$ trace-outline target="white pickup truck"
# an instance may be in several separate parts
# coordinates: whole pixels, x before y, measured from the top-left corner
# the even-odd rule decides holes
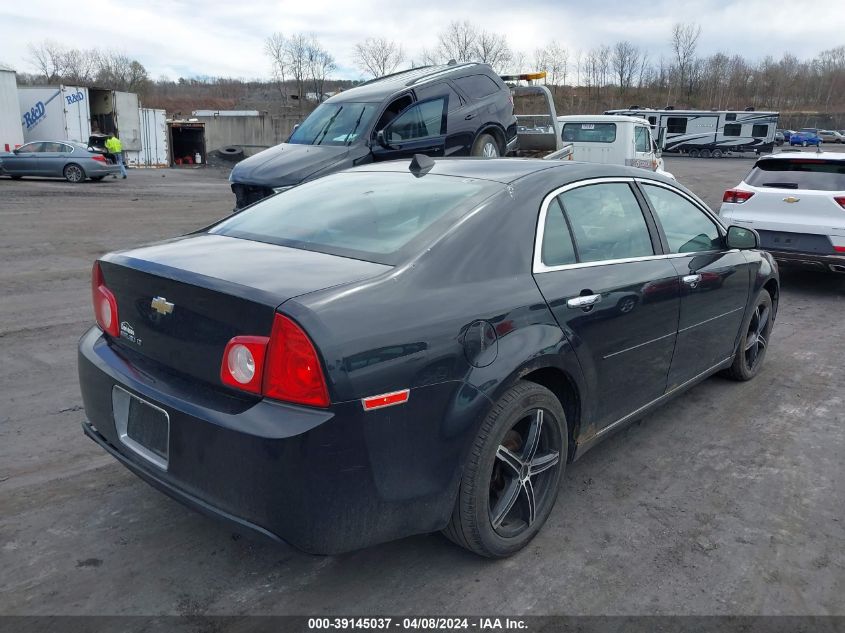
[[[665,171],[659,142],[653,139],[648,122],[642,118],[620,115],[581,115],[557,116],[553,98],[547,87],[543,85],[534,85],[533,80],[544,78],[544,72],[519,75],[505,75],[501,78],[510,84],[515,106],[518,129],[519,155],[605,164],[614,164],[632,166],[659,172],[670,177],[674,177]],[[536,113],[522,113],[525,109]]]

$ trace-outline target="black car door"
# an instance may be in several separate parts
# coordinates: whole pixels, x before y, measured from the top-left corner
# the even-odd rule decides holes
[[[533,267],[535,280],[574,349],[588,384],[593,411],[585,411],[585,416],[600,430],[663,395],[675,345],[679,311],[679,293],[677,273],[671,261],[663,254],[653,219],[642,209],[632,178],[570,184],[547,196],[541,211]]]
[[[677,271],[681,290],[681,304],[677,343],[668,381],[668,388],[672,389],[708,371],[733,355],[747,304],[751,281],[751,267],[742,251],[726,249],[723,228],[702,204],[675,188],[663,183],[640,181],[640,186],[655,215],[664,245]]]
[[[434,156],[443,156],[445,152],[445,141],[448,95],[443,95],[415,103],[404,110],[386,126],[373,146],[374,157],[379,160],[390,160],[408,157],[418,153]]]
[[[445,80],[425,85],[414,90],[418,100],[422,101],[444,95],[448,96],[444,154],[446,156],[458,156],[469,155],[478,126],[477,107],[475,103],[459,93],[450,81]]]

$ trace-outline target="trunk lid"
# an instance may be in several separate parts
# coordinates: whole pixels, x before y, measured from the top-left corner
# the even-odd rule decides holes
[[[100,264],[105,284],[116,297],[121,334],[115,344],[157,361],[176,371],[218,385],[221,361],[226,343],[236,335],[269,336],[276,308],[290,298],[326,288],[368,279],[388,271],[390,266],[321,253],[224,236],[201,234],[107,255]]]

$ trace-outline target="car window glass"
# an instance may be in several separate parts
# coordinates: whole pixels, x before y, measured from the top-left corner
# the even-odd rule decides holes
[[[473,99],[479,99],[499,91],[501,88],[493,79],[485,75],[472,75],[459,78],[453,80],[466,95]]]
[[[742,124],[734,123],[732,124],[727,124],[724,126],[723,133],[724,136],[728,136],[739,137],[741,133]]]
[[[44,147],[43,151],[48,152],[57,153],[67,151],[68,148],[62,143],[52,142],[47,142],[49,143],[44,143]]]
[[[588,262],[646,256],[654,254],[649,232],[640,205],[627,183],[605,183],[580,187],[561,194],[560,198],[574,236],[579,261]]]
[[[755,124],[752,128],[752,137],[766,137],[768,134],[769,125],[765,124]]]
[[[385,135],[388,142],[397,142],[439,136],[442,132],[443,116],[445,97],[441,97],[416,104],[401,114],[386,128]]]
[[[637,152],[650,152],[650,133],[647,127],[637,126],[635,129],[635,148]]]
[[[562,132],[562,140],[572,142],[586,142],[609,143],[615,142],[616,136],[616,123],[588,123],[565,123]]]
[[[721,238],[716,223],[712,220],[698,207],[681,195],[662,187],[645,184],[643,189],[662,226],[672,253],[684,253],[715,250],[721,248]]]
[[[845,160],[837,159],[828,160],[822,159],[802,159],[761,159],[755,166],[745,180],[747,184],[757,187],[768,187],[786,189],[804,189],[830,191],[840,191],[845,190]]]
[[[23,145],[19,150],[21,153],[42,152],[44,151],[43,147],[47,144],[39,141]]]
[[[687,118],[683,117],[671,117],[667,119],[667,133],[674,134],[681,134],[686,133],[687,127]]]
[[[541,249],[541,261],[548,266],[555,266],[576,263],[576,257],[574,247],[568,226],[558,199],[554,198],[549,204],[545,219]]]

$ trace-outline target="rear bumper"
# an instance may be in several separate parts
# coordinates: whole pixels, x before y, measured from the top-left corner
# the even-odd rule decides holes
[[[119,165],[103,164],[94,161],[90,161],[95,164],[89,166],[85,166],[84,169],[87,177],[95,177],[120,174],[120,169]]]
[[[845,272],[845,254],[841,255],[797,252],[791,251],[782,251],[765,249],[772,255],[774,259],[780,263],[808,268],[818,270],[831,270],[835,272]]]
[[[243,398],[167,371],[150,361],[128,356],[123,350],[113,348],[96,326],[80,339],[78,358],[80,384],[86,416],[84,433],[141,478],[184,504],[247,531],[290,544],[308,553],[331,554],[348,551],[406,536],[443,529],[451,513],[467,442],[474,432],[474,422],[481,408],[486,408],[485,398],[472,388],[456,381],[415,388],[407,405],[365,413],[359,401],[334,404],[326,411],[265,400]],[[122,442],[116,429],[112,407],[112,389],[116,385],[166,411],[170,415],[167,469],[160,468]],[[457,402],[469,403],[461,420],[447,417]]]

